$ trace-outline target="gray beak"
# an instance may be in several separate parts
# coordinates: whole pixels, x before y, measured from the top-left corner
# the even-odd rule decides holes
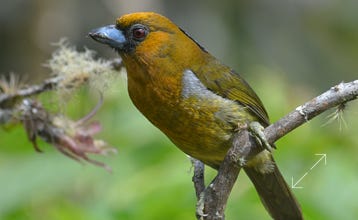
[[[101,43],[106,44],[113,48],[120,50],[123,50],[125,45],[127,42],[125,36],[121,30],[117,29],[115,25],[109,25],[107,26],[101,27],[90,31],[88,35],[96,41],[100,42]]]

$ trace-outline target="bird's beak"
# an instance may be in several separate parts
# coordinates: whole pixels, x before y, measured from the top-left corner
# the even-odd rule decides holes
[[[117,29],[115,25],[110,25],[102,27],[90,31],[88,35],[95,40],[101,43],[109,45],[109,46],[118,50],[123,50],[125,45],[126,45],[127,40],[126,40],[125,36],[121,30]]]

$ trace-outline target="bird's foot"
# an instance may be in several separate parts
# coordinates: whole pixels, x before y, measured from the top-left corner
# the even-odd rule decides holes
[[[264,127],[258,122],[254,121],[249,124],[249,129],[251,133],[256,139],[256,141],[264,147],[270,152],[271,152],[274,150],[268,142],[263,131],[264,131]]]

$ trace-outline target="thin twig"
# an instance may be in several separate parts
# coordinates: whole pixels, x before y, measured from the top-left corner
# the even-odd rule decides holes
[[[59,83],[60,83],[63,78],[64,77],[55,77],[46,80],[42,83],[38,85],[33,85],[25,89],[19,90],[16,93],[12,94],[0,94],[0,107],[1,107],[6,103],[11,102],[11,101],[20,97],[22,98],[26,98],[46,91],[55,89]]]
[[[32,85],[24,89],[19,90],[15,93],[11,94],[0,94],[0,112],[6,105],[6,103],[11,103],[16,99],[20,98],[22,99],[39,94],[47,91],[56,89],[61,82],[65,78],[61,76],[55,76],[57,77],[50,78],[37,85]],[[115,59],[110,62],[112,63],[111,64],[113,69],[119,71],[122,67],[123,69],[123,63],[121,59]]]
[[[283,117],[275,123],[267,127],[264,132],[267,139],[269,143],[273,143],[294,129],[308,121],[327,110],[334,107],[347,102],[357,99],[358,93],[358,80],[346,83],[341,83],[335,86],[331,87],[331,89],[300,106],[290,113]]]

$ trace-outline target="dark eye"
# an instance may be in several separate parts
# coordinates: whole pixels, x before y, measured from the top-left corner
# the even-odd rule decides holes
[[[142,40],[146,37],[147,33],[147,30],[141,27],[137,27],[139,28],[134,28],[132,31],[132,35],[134,39],[138,40]]]

